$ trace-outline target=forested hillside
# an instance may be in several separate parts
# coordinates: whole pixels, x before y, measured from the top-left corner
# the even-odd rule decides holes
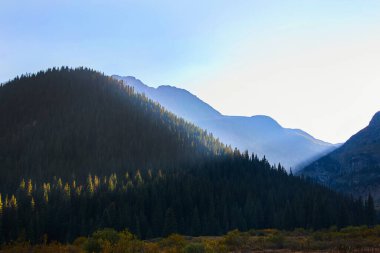
[[[37,180],[45,179],[50,180],[56,175],[66,179],[85,179],[89,173],[104,175],[112,173],[124,172],[129,169],[173,169],[182,164],[191,165],[198,164],[213,155],[231,151],[207,133],[166,111],[160,106],[140,95],[134,93],[132,88],[126,87],[119,82],[101,74],[87,69],[76,69],[60,68],[21,77],[3,85],[0,89],[0,166],[2,173],[0,183],[2,191],[9,189],[9,184],[20,181],[20,177],[31,178]]]
[[[285,169],[280,165],[273,167],[267,161],[237,150],[233,151],[200,129],[169,113],[156,104],[119,82],[92,70],[82,68],[76,69],[61,68],[17,78],[0,87],[0,170],[1,174],[0,221],[0,241],[6,241],[26,239],[36,243],[46,240],[71,241],[80,235],[87,236],[99,228],[110,227],[120,230],[128,229],[142,238],[153,238],[177,232],[188,235],[218,235],[233,229],[270,228],[290,229],[300,227],[315,229],[329,227],[333,225],[340,227],[348,225],[374,224],[373,202],[371,198],[366,201],[356,200],[334,192],[324,187],[286,173]]]
[[[369,125],[354,135],[343,145],[331,153],[319,159],[300,171],[300,174],[310,177],[332,188],[345,193],[352,194],[357,197],[362,196],[367,196],[370,192],[375,200],[376,207],[380,210],[380,184],[379,186],[380,175],[380,112],[377,112],[370,121]]]

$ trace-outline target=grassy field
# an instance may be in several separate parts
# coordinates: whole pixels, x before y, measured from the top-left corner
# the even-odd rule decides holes
[[[380,225],[372,228],[362,227],[349,227],[338,230],[335,226],[326,230],[314,231],[310,231],[302,229],[296,229],[293,231],[280,231],[275,229],[253,230],[242,232],[235,230],[230,232],[223,236],[213,237],[188,237],[175,234],[171,235],[166,238],[160,238],[144,241],[140,240],[128,231],[117,232],[111,229],[106,229],[95,232],[91,237],[79,237],[71,244],[62,244],[55,242],[47,242],[45,237],[45,242],[35,246],[22,240],[2,245],[0,253],[48,253],[52,252],[59,253],[86,253],[90,252],[103,253],[120,253],[124,252],[135,253],[218,253],[237,252],[241,253],[268,252],[284,253],[289,252],[355,252],[370,253],[380,252]]]

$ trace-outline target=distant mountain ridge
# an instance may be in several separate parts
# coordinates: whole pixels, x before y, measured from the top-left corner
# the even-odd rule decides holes
[[[193,122],[197,122],[201,120],[208,120],[211,118],[218,118],[222,116],[222,114],[200,99],[185,89],[181,89],[173,86],[166,85],[160,86],[157,88],[150,87],[146,85],[139,80],[131,76],[123,77],[115,75],[113,77],[119,80],[122,80],[130,86],[134,87],[135,91],[139,93],[143,93],[149,98],[159,103],[169,110],[177,115],[182,117],[189,121]]]
[[[338,146],[316,139],[307,133],[299,129],[292,129],[284,128],[276,121],[268,116],[262,115],[258,115],[250,117],[238,116],[229,116],[223,115],[212,107],[188,91],[172,86],[161,86],[154,88],[148,86],[132,76],[122,76],[114,75],[113,78],[124,81],[127,85],[134,87],[136,92],[143,93],[149,98],[159,103],[167,109],[177,115],[189,121],[210,132],[224,143],[229,144],[242,150],[247,150],[256,154],[261,157],[265,156],[272,163],[280,163],[287,169],[292,168],[295,172],[301,167],[333,150]]]
[[[369,125],[354,135],[343,145],[331,153],[319,159],[300,171],[300,174],[310,177],[337,190],[358,196],[365,196],[369,193],[373,194],[378,208],[380,207],[380,119],[380,112],[377,112],[370,121]]]

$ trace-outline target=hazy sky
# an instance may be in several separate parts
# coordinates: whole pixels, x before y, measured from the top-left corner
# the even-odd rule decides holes
[[[34,0],[14,1],[0,0],[0,83],[23,73],[34,72],[54,66],[87,66],[108,74],[133,75],[152,86],[168,84],[188,89],[224,114],[231,115],[248,115],[264,114],[272,117],[285,127],[300,128],[321,139],[332,142],[342,142],[367,124],[374,113],[380,109],[380,0],[300,0],[296,1],[286,0],[207,1],[203,0],[179,1],[122,1]]]

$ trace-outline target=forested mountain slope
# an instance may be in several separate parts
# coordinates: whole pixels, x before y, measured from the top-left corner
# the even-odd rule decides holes
[[[327,155],[314,162],[299,173],[314,178],[320,182],[340,191],[358,196],[365,196],[369,193],[373,193],[378,209],[380,206],[380,112],[377,112],[373,117],[368,126],[351,137],[344,145]]]
[[[92,70],[81,68],[77,69],[61,68],[17,78],[0,87],[0,242],[23,238],[32,242],[43,242],[47,235],[48,240],[70,241],[81,235],[86,236],[100,228],[111,227],[119,230],[127,228],[142,238],[153,238],[177,232],[188,235],[217,235],[233,229],[267,228],[271,227],[289,229],[297,227],[316,228],[365,224],[373,224],[373,211],[371,199],[364,202],[344,196],[317,184],[287,174],[282,166],[273,167],[265,160],[253,155],[228,148],[200,129],[165,111],[161,106],[134,92],[132,88]]]
[[[168,112],[142,95],[134,93],[132,89],[111,78],[87,69],[79,69],[73,70],[64,68],[60,70],[50,70],[33,75],[18,78],[0,87],[0,166],[2,173],[1,186],[9,182],[19,181],[21,176],[39,179],[49,179],[58,175],[66,179],[85,179],[90,172],[101,175],[133,168],[148,169],[174,169],[180,164],[191,165],[215,154],[229,150],[205,132]]]

